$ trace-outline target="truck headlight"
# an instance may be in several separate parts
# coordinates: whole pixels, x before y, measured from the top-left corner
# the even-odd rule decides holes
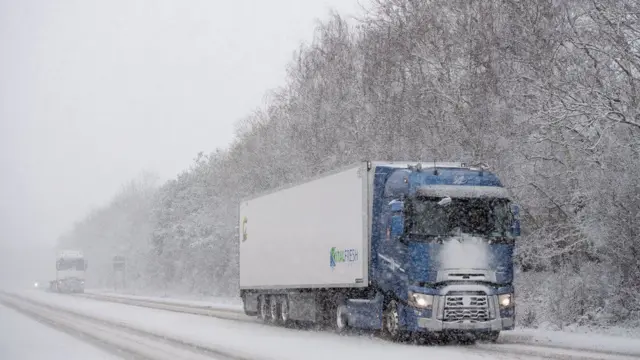
[[[512,305],[513,303],[513,295],[511,294],[502,294],[498,296],[498,300],[500,307],[508,307]]]
[[[420,293],[409,292],[409,304],[415,307],[420,308],[426,309],[427,308],[431,308],[433,304],[433,295],[422,294]]]

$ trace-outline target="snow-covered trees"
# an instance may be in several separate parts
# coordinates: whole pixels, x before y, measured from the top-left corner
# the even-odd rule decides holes
[[[236,286],[237,270],[237,255],[234,234],[236,219],[232,187],[227,185],[221,173],[225,167],[223,153],[207,155],[199,154],[192,168],[179,175],[177,179],[167,183],[158,190],[152,210],[154,221],[154,229],[149,239],[153,260],[149,262],[149,283],[162,288],[170,288],[193,292],[199,291],[211,294],[228,294],[233,292]]]
[[[120,191],[108,205],[94,210],[83,219],[75,224],[70,232],[61,236],[58,242],[58,248],[77,248],[83,250],[88,261],[91,272],[91,276],[87,278],[87,287],[112,287],[114,283],[112,260],[114,255],[127,255],[129,261],[127,265],[128,277],[134,286],[141,285],[146,277],[146,262],[148,258],[148,239],[153,226],[150,216],[150,211],[154,195],[156,177],[150,174],[143,174],[140,178],[125,184]]]
[[[124,191],[107,207],[89,215],[63,241],[80,242],[89,249],[109,251],[122,245],[138,266],[130,276],[140,285],[219,294],[237,293],[237,208],[240,198],[363,158],[480,161],[491,163],[523,206],[525,214],[524,233],[518,253],[520,303],[532,302],[528,320],[536,321],[532,314],[566,323],[603,314],[609,322],[640,315],[640,302],[634,294],[640,289],[640,65],[640,4],[632,0],[563,1],[470,0],[375,0],[368,14],[353,28],[336,14],[318,28],[313,42],[299,50],[288,68],[287,86],[272,92],[267,106],[246,117],[238,126],[236,140],[229,149],[199,155],[192,167],[150,195],[145,191]]]

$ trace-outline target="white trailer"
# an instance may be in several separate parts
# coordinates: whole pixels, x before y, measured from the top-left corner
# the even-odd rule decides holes
[[[336,172],[325,174],[320,178],[290,187],[281,189],[241,202],[239,211],[240,251],[240,288],[253,290],[266,289],[296,289],[366,287],[368,283],[369,231],[369,207],[370,189],[366,162]]]

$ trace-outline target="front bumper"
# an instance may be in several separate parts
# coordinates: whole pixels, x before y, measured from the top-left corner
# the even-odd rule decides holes
[[[416,321],[418,329],[423,329],[432,332],[459,331],[498,331],[512,329],[514,324],[514,320],[509,318],[501,319],[495,319],[487,321],[479,322],[464,321],[458,322],[444,322],[440,320],[428,318],[417,318]]]
[[[486,295],[486,301],[482,307],[471,308],[465,299],[460,307],[452,308],[447,307],[447,295],[435,295],[432,309],[418,309],[408,305],[403,305],[399,311],[406,329],[415,332],[492,332],[506,330],[512,330],[515,325],[515,306],[505,308],[498,304],[498,295]],[[453,318],[444,316],[447,313],[452,313],[459,316]],[[475,313],[475,317],[466,315]],[[479,318],[477,314],[485,314]]]

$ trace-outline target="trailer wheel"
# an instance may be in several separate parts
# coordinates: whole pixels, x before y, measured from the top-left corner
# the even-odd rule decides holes
[[[272,322],[279,325],[281,322],[281,318],[279,312],[279,304],[278,297],[272,294],[269,298],[269,317]]]
[[[290,322],[289,304],[288,297],[286,294],[281,300],[279,303],[280,322],[285,326],[288,326]]]
[[[269,320],[268,307],[267,296],[265,295],[260,295],[258,299],[258,306],[259,310],[258,312],[259,317],[262,321],[266,322]]]

